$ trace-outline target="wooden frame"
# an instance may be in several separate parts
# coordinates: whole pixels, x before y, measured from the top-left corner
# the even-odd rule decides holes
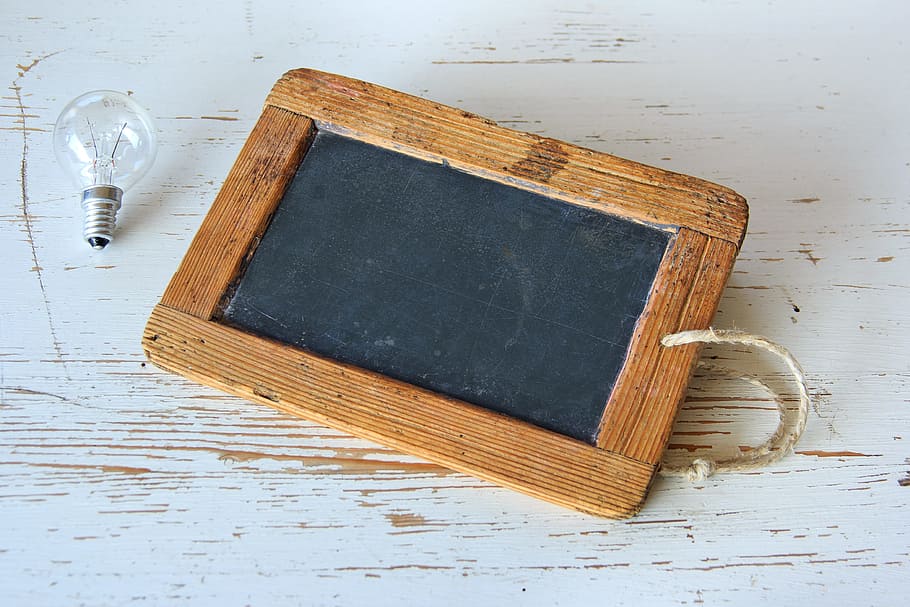
[[[180,266],[150,318],[142,341],[149,359],[161,367],[222,390],[369,439],[558,504],[602,516],[621,517],[637,513],[656,472],[699,350],[695,345],[668,349],[659,344],[663,334],[709,326],[745,231],[748,211],[744,199],[727,188],[553,140],[507,129],[472,114],[356,80],[310,70],[293,70],[280,79],[268,97],[264,110]],[[459,169],[513,186],[665,229],[674,233],[635,331],[624,366],[607,403],[596,445],[591,445],[476,406],[220,324],[220,312],[317,130],[333,131],[433,162],[446,162]]]

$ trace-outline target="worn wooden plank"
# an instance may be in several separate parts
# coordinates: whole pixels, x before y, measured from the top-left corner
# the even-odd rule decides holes
[[[230,283],[234,279],[257,238],[261,235],[296,169],[315,131],[311,119],[278,108],[266,107],[245,144],[191,246],[162,297],[165,304],[202,318],[210,318],[215,312]]]
[[[662,336],[680,331],[708,328],[716,312],[708,302],[719,298],[732,268],[736,250],[732,243],[710,238],[688,229],[681,229],[656,280],[652,296],[643,314],[650,322],[640,322],[634,335],[629,357],[605,410],[598,445],[605,449],[626,454],[638,460],[655,464],[659,462],[664,451],[677,410],[685,395],[685,387],[701,349],[696,344],[674,348],[664,348],[660,343]],[[646,377],[644,381],[634,381],[634,377]]]
[[[211,386],[408,452],[563,506],[603,516],[624,517],[638,511],[656,468],[479,407],[474,407],[359,368],[324,359],[316,355],[159,305],[150,319],[142,342],[153,363]]]
[[[287,109],[353,132],[367,141],[435,159],[443,158],[455,167],[505,181],[511,185],[533,189],[554,197],[655,224],[682,225],[715,237],[740,244],[745,233],[748,209],[744,199],[730,189],[697,178],[674,173],[547,138],[509,129],[476,115],[359,80],[307,69],[289,71],[277,82],[268,98],[268,104]]]

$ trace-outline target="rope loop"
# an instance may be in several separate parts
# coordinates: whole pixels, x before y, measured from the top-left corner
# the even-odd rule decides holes
[[[692,482],[702,481],[717,472],[747,471],[765,467],[776,462],[789,453],[804,431],[810,404],[810,398],[804,372],[799,363],[785,347],[763,337],[735,330],[709,329],[685,331],[664,336],[660,343],[666,347],[675,347],[695,343],[740,344],[764,350],[777,356],[785,362],[793,376],[798,388],[799,404],[796,418],[791,424],[787,424],[787,411],[783,399],[763,381],[754,375],[735,373],[728,369],[700,361],[699,368],[745,381],[764,390],[773,397],[777,405],[779,422],[776,430],[765,442],[741,454],[727,458],[715,459],[699,457],[683,465],[662,464],[661,475],[683,477]]]

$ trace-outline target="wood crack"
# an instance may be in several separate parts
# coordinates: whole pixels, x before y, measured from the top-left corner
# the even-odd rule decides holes
[[[19,174],[20,180],[20,210],[27,241],[29,245],[33,264],[33,269],[36,275],[46,316],[48,321],[49,330],[56,358],[62,365],[66,379],[70,379],[68,369],[65,361],[50,307],[45,282],[34,239],[34,232],[29,200],[27,179],[28,171],[29,130],[26,122],[28,117],[22,96],[22,88],[20,81],[35,67],[41,62],[61,52],[57,51],[34,59],[27,65],[18,64],[19,74],[12,82],[9,88],[14,92],[17,108],[19,113],[18,128],[22,134],[22,149]]]

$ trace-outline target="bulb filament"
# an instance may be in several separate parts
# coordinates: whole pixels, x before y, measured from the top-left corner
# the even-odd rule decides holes
[[[128,123],[124,122],[120,130],[116,141],[111,154],[111,159],[113,165],[114,162],[114,156],[118,147],[124,131]]]
[[[101,156],[93,130],[93,125],[90,120],[86,118],[95,154],[95,159],[93,163],[94,170],[94,184],[98,185],[99,183],[113,185],[113,172],[116,167],[115,155],[118,147],[128,123],[124,122],[120,129],[109,158],[101,158]],[[110,169],[106,179],[100,174],[104,169]]]

